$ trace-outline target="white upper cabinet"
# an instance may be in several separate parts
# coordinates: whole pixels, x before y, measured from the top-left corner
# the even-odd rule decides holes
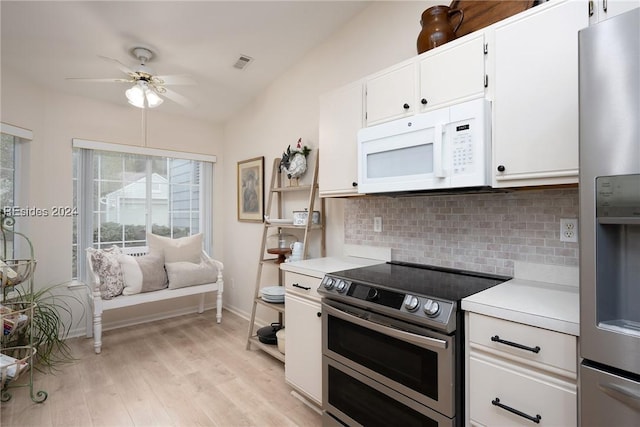
[[[590,17],[589,2],[581,0],[553,0],[532,8],[395,65],[327,95],[321,100],[320,141],[322,152],[320,168],[320,195],[324,197],[357,195],[357,133],[360,127],[374,125],[482,97],[492,101],[492,186],[500,188],[545,185],[574,184],[578,182],[578,31],[593,23],[640,6],[640,0],[597,0],[593,2]]]
[[[456,102],[460,102],[484,96],[486,78],[485,73],[484,32],[479,31],[454,42],[450,42],[438,48],[421,55],[418,63],[419,69],[419,89],[418,112],[422,112]]]
[[[640,7],[640,0],[589,0],[586,6],[590,24],[593,24],[613,17],[630,10]]]
[[[363,126],[363,81],[357,81],[320,96],[319,138],[320,154],[319,161],[319,191],[320,197],[341,197],[358,195],[357,180],[357,133]]]
[[[369,126],[434,109],[439,107],[480,97],[485,94],[485,73],[484,32],[480,31],[453,41],[370,76],[366,78],[366,94],[365,99],[366,125]]]
[[[416,65],[414,60],[410,60],[402,63],[371,76],[366,79],[366,122],[367,126],[376,124],[413,114],[417,111],[416,106]]]
[[[493,149],[494,187],[505,187],[578,183],[578,31],[588,25],[588,15],[584,11],[584,2],[550,2],[532,9],[521,17],[496,24],[494,32],[495,44],[493,55],[495,76],[493,107]]]

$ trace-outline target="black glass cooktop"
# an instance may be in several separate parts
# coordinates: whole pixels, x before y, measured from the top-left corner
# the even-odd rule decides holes
[[[388,263],[334,272],[329,275],[378,287],[400,291],[404,293],[454,301],[460,301],[461,299],[511,279],[510,277],[486,274],[482,273],[417,264],[394,261]]]

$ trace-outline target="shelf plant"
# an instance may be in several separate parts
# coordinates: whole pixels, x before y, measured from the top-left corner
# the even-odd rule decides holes
[[[59,363],[73,360],[69,346],[65,341],[70,331],[72,315],[71,304],[75,301],[82,305],[76,297],[62,292],[64,284],[53,285],[35,289],[33,275],[36,264],[33,247],[29,239],[23,234],[13,230],[14,220],[0,209],[0,251],[0,283],[2,290],[0,304],[16,312],[23,312],[29,315],[29,326],[15,330],[11,333],[3,333],[0,338],[0,350],[30,346],[37,349],[33,367],[42,371],[50,371]],[[14,259],[14,241],[18,236],[26,241],[29,255],[28,259]]]

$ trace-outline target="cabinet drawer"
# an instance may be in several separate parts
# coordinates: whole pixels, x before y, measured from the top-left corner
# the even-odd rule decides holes
[[[319,301],[321,298],[317,291],[322,279],[291,272],[286,272],[285,279],[285,287],[287,292],[293,292],[299,295],[310,297]]]
[[[520,362],[546,369],[558,374],[567,376],[571,378],[576,378],[577,366],[577,342],[574,336],[513,322],[473,313],[469,313],[469,339],[471,348],[482,346],[485,351],[502,353],[502,357],[516,359]],[[527,347],[528,349],[520,348],[515,345]],[[538,348],[540,349],[536,352],[530,350]]]
[[[536,371],[472,352],[470,359],[470,403],[470,418],[475,423],[489,426],[532,426],[536,422],[523,416],[534,417],[540,415],[539,426],[577,426],[577,387],[572,383],[560,380],[556,377],[547,376]],[[491,402],[498,403],[512,409],[519,411],[523,414],[518,415]]]

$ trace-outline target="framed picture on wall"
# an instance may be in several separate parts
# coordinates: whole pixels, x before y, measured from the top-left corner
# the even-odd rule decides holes
[[[237,201],[238,221],[253,222],[263,222],[264,208],[264,157],[257,157],[250,159],[238,162],[237,169]]]

